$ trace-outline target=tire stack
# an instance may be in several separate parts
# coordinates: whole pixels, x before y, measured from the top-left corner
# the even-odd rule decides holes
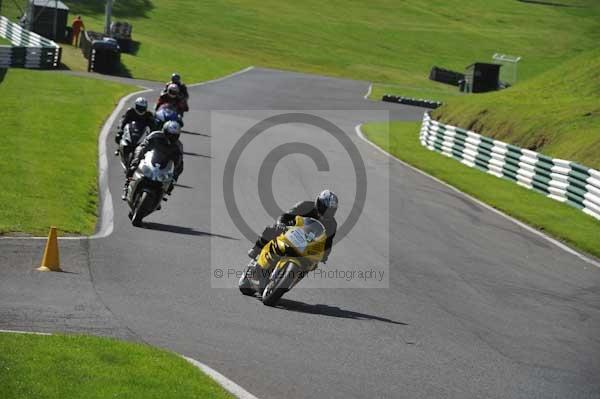
[[[430,72],[429,78],[430,80],[439,82],[455,86],[459,86],[460,81],[465,79],[465,74],[458,72],[434,66]]]
[[[418,99],[387,94],[382,97],[382,101],[398,103],[408,105],[422,107],[431,109],[435,109],[439,107],[443,104],[442,102],[425,99]]]
[[[88,59],[88,72],[93,71],[108,74],[118,74],[121,63],[121,50],[116,40],[101,33],[86,30],[83,33],[80,45],[84,57]]]

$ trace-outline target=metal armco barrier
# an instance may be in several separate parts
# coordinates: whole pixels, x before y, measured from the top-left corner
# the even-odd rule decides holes
[[[559,159],[554,159],[539,153],[486,137],[464,129],[433,121],[427,112],[424,117],[420,135],[421,144],[429,149],[456,159],[467,166],[474,167],[498,177],[509,179],[526,188],[535,190],[555,200],[566,203],[581,210],[600,221],[600,171],[592,169],[576,163]]]
[[[0,47],[0,67],[4,68],[11,67],[40,68],[46,69],[51,68],[56,68],[60,65],[61,49],[56,43],[37,34],[27,30],[15,23],[11,22],[4,16],[0,16],[0,36],[12,42],[12,46],[4,45]]]

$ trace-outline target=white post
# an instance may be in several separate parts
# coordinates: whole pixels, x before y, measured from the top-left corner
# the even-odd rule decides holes
[[[110,35],[110,29],[112,13],[113,0],[107,0],[106,3],[105,25],[104,33],[107,35]]]
[[[34,2],[33,0],[30,0],[28,4],[27,19],[27,24],[26,28],[31,31],[33,30],[34,16],[35,9]]]

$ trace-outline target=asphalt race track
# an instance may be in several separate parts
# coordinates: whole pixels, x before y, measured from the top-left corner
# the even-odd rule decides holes
[[[124,175],[116,157],[109,159],[110,185],[114,203],[114,231],[109,237],[66,246],[83,246],[88,258],[77,281],[87,304],[95,309],[97,324],[89,320],[89,332],[121,336],[170,349],[202,361],[262,398],[600,398],[600,270],[446,187],[390,159],[357,137],[354,126],[370,120],[389,119],[420,120],[423,109],[364,100],[367,83],[256,68],[243,74],[218,82],[190,88],[191,101],[182,138],[186,152],[185,170],[171,199],[140,228],[132,227],[127,217],[128,207],[119,199]],[[367,191],[365,204],[357,224],[336,246],[325,270],[373,270],[384,273],[383,281],[357,281],[339,277],[309,281],[286,295],[277,308],[264,307],[259,300],[243,296],[234,288],[237,278],[227,274],[245,268],[249,243],[230,216],[222,194],[223,170],[230,148],[250,126],[267,116],[290,111],[318,114],[341,128],[352,142],[364,164]],[[273,128],[278,134],[264,133],[249,145],[236,166],[234,186],[237,204],[247,224],[257,231],[272,220],[261,205],[258,190],[271,191],[258,175],[268,151],[291,140],[323,149],[330,171],[320,171],[306,154],[286,155],[273,170],[273,195],[282,209],[301,199],[310,199],[326,185],[340,194],[340,224],[349,215],[357,187],[350,158],[333,136],[308,125],[293,123]],[[0,282],[0,303],[17,296]],[[38,284],[47,297],[55,286]],[[0,328],[7,325],[5,311],[0,313]],[[54,311],[73,305],[64,300]],[[65,329],[70,329],[67,322],[56,320]],[[42,329],[53,329],[51,319]]]

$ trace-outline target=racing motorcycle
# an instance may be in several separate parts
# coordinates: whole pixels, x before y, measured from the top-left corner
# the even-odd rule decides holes
[[[173,161],[167,159],[157,151],[153,150],[147,152],[134,173],[132,180],[127,189],[127,201],[131,210],[128,215],[134,226],[141,226],[143,218],[160,208],[161,201],[171,185],[174,183],[174,165]]]
[[[134,121],[125,125],[118,149],[121,159],[121,164],[124,169],[127,170],[130,164],[136,147],[142,142],[146,135],[150,132],[150,128],[146,126],[144,128],[139,124]]]
[[[325,228],[321,222],[313,218],[296,216],[295,225],[288,227],[286,231],[264,246],[257,260],[251,260],[239,281],[238,286],[242,294],[252,296],[256,294],[261,295],[263,304],[269,306],[274,306],[281,297],[296,285],[310,272],[316,269],[325,252],[325,245],[327,237]],[[268,269],[269,260],[273,260],[277,259],[272,271]]]
[[[163,126],[165,122],[170,121],[175,121],[179,123],[182,128],[184,126],[182,116],[178,113],[176,108],[170,104],[164,104],[159,107],[155,113],[155,124],[159,129]]]

